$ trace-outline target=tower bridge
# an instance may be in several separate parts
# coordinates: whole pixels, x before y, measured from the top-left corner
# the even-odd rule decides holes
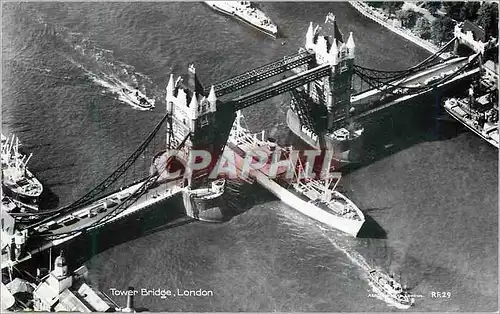
[[[11,258],[1,268],[10,266],[32,255],[19,252],[36,253],[129,215],[177,193],[199,187],[217,164],[225,145],[237,111],[289,91],[292,95],[293,114],[300,128],[316,136],[320,145],[325,145],[325,138],[352,119],[364,118],[372,113],[440,89],[448,88],[458,82],[478,74],[478,60],[482,57],[479,53],[468,58],[452,58],[445,61],[438,57],[449,47],[453,45],[453,40],[437,53],[411,68],[398,71],[382,71],[361,67],[354,64],[356,46],[352,32],[345,42],[333,15],[328,14],[323,28],[328,33],[321,35],[321,27],[310,24],[305,37],[305,46],[300,52],[204,88],[197,76],[194,65],[189,66],[187,80],[177,79],[171,74],[166,89],[166,114],[152,132],[127,160],[95,188],[71,204],[56,210],[37,213],[14,213],[7,224],[13,228],[2,228],[2,249],[9,248]],[[138,182],[116,189],[116,182],[137,163],[139,156],[152,146],[153,139],[164,138],[166,134],[165,150],[155,155],[148,173]],[[176,161],[187,164],[192,150],[209,150],[212,154],[212,162],[202,170],[184,169],[181,178],[172,179],[168,175],[175,170]],[[279,77],[263,87],[256,88],[234,98],[230,93],[274,77]],[[14,218],[20,219],[26,216],[46,217],[14,229]],[[356,76],[369,87],[364,90],[354,84]],[[169,150],[175,150],[176,156],[169,155]],[[162,126],[166,127],[165,134],[159,131]],[[279,74],[288,74],[284,78]]]

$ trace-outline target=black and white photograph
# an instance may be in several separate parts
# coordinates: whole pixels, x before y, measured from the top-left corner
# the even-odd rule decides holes
[[[1,1],[1,269],[1,312],[377,312],[497,312],[499,308],[498,99],[498,1],[329,1],[325,2],[175,1]]]

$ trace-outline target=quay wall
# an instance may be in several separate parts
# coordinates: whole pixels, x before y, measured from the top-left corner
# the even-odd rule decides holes
[[[359,12],[370,19],[379,24],[419,46],[433,54],[439,51],[439,47],[413,34],[402,28],[394,26],[378,16],[377,16],[375,11],[362,1],[349,1],[348,3],[353,7]],[[440,57],[443,58],[442,54]]]

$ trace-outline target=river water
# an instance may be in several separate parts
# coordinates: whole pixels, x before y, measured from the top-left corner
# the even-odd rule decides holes
[[[84,262],[90,270],[92,285],[106,293],[133,285],[136,289],[211,290],[214,296],[162,298],[151,296],[136,297],[136,306],[155,311],[392,311],[399,310],[376,294],[367,280],[366,269],[374,266],[399,274],[417,296],[414,311],[495,311],[498,303],[498,151],[455,123],[437,121],[432,112],[400,110],[373,122],[375,126],[367,138],[374,146],[391,148],[373,153],[372,161],[342,177],[342,188],[380,230],[379,235],[353,239],[321,226],[268,196],[246,206],[244,212],[224,224],[178,223],[99,252]],[[323,23],[326,13],[333,12],[345,37],[353,31],[356,45],[356,64],[384,70],[404,69],[426,58],[427,52],[363,17],[346,3],[265,3],[259,4],[280,27],[284,37],[274,40],[212,10],[201,3],[90,3],[4,3],[2,7],[3,60],[2,95],[2,132],[17,134],[27,150],[33,152],[30,168],[44,184],[54,206],[65,204],[97,184],[139,145],[164,114],[163,98],[168,76],[184,74],[189,64],[194,63],[201,81],[209,84],[294,53],[303,45],[309,21]],[[285,124],[286,96],[280,96],[243,111],[252,130],[269,129],[284,142],[291,138]],[[157,100],[157,107],[151,112],[139,111],[116,100],[101,83],[112,77],[139,87]],[[179,205],[174,202],[163,205],[160,211],[176,210]],[[451,292],[450,298],[434,298],[432,292]],[[124,296],[112,296],[120,305],[124,305]],[[119,229],[116,236],[127,233],[128,229]],[[263,191],[253,189],[253,194],[266,195]]]

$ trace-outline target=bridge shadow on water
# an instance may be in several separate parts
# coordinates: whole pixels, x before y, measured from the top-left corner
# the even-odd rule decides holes
[[[52,261],[63,249],[71,267],[79,267],[98,254],[116,246],[159,232],[184,226],[198,220],[186,216],[185,208],[182,199],[182,194],[178,194],[171,198],[119,220],[95,230],[86,232],[85,234],[52,249]],[[225,198],[227,207],[224,214],[229,220],[233,217],[243,213],[257,205],[275,200],[274,195],[255,184],[245,184],[240,187],[238,192],[229,192]],[[49,263],[49,251],[37,255],[23,267],[33,274],[36,273],[36,268]]]
[[[447,116],[441,105],[442,95],[435,94],[421,99],[386,109],[371,115],[365,121],[360,121],[365,128],[362,140],[354,147],[356,161],[337,170],[345,174],[351,173],[362,168],[367,167],[376,162],[422,143],[448,140],[456,137],[465,131],[464,127],[458,122]],[[359,238],[387,238],[387,233],[370,215],[370,211],[384,210],[382,207],[372,209],[362,209],[365,215],[366,222],[358,234]],[[311,149],[289,130],[287,138],[280,142],[286,145],[292,144],[295,149]],[[343,192],[340,187],[339,191]]]
[[[363,138],[360,147],[356,148],[356,156],[357,162],[351,164],[340,170],[346,173],[368,166],[373,163],[404,150],[408,149],[418,144],[427,142],[444,141],[456,137],[465,130],[460,124],[449,117],[441,108],[436,105],[431,104],[437,100],[430,99],[430,103],[421,102],[389,109],[379,114],[373,115],[364,123],[365,129]]]
[[[93,231],[89,231],[82,235],[53,249],[52,260],[58,255],[61,249],[65,251],[67,259],[72,267],[78,267],[86,262],[96,255],[118,245],[158,232],[182,226],[190,223],[196,221],[186,216],[184,207],[182,201],[182,197],[179,193],[178,195],[138,212]],[[49,252],[47,251],[36,256],[26,266],[34,273],[36,270],[36,265],[48,265],[49,259]]]

